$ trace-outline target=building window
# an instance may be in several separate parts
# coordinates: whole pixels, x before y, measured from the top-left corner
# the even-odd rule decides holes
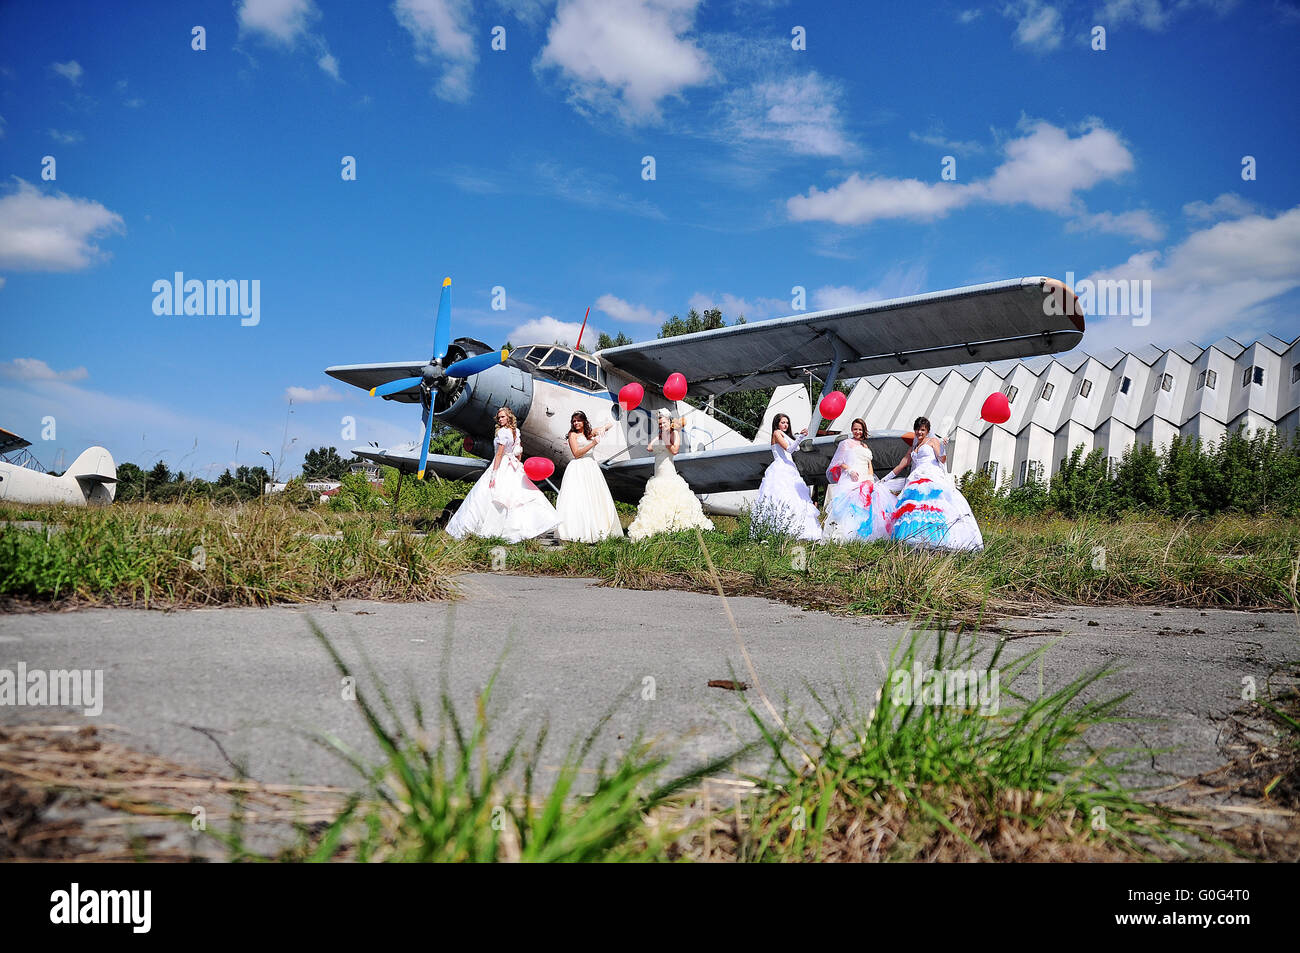
[[[1113,476],[1118,468],[1119,458],[1112,456],[1107,456],[1107,473],[1108,477]]]
[[[1207,372],[1204,370],[1199,373],[1196,386],[1198,390],[1204,388],[1206,384]]]
[[[1054,384],[1045,381],[1041,395],[1041,399],[1046,400],[1050,400],[1054,391]]]
[[[1009,403],[1013,403],[1018,393],[1018,387],[1013,385],[1009,385],[1003,389],[1003,393],[1007,396]]]
[[[1084,398],[1088,397],[1092,388],[1092,382],[1085,378],[1081,383],[1079,392],[1079,396]]]
[[[1293,384],[1300,380],[1300,363],[1293,365],[1291,376],[1291,383]]]
[[[1042,473],[1043,469],[1040,461],[1029,460],[1021,461],[1020,468],[1020,483],[1022,486],[1032,482],[1040,481],[1042,478]]]
[[[1122,381],[1119,388],[1119,392],[1122,394],[1127,394],[1131,385],[1131,378],[1127,377],[1123,377]]]
[[[988,475],[992,483],[996,486],[998,477],[999,464],[995,461],[988,461],[983,466],[983,472]]]
[[[1253,373],[1254,383],[1257,385],[1264,385],[1264,368],[1257,366],[1253,368]]]
[[[1174,378],[1172,374],[1166,373],[1162,375],[1161,382],[1161,389],[1167,392],[1171,392],[1173,390],[1174,382]]]
[[[1206,380],[1205,384],[1208,389],[1216,389],[1217,378],[1217,374],[1214,370],[1210,369],[1205,372],[1206,376]]]

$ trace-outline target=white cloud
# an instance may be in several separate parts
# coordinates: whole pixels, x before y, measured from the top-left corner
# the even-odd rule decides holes
[[[634,305],[611,294],[604,294],[595,301],[594,307],[618,321],[661,324],[670,318],[666,312],[653,310],[644,306]]]
[[[692,27],[699,0],[562,0],[548,31],[547,43],[536,61],[539,68],[556,67],[569,85],[570,101],[582,108],[614,113],[633,124],[659,120],[661,100],[712,79],[713,71],[708,56],[691,40],[683,37]]]
[[[947,138],[940,131],[936,130],[924,135],[913,132],[908,133],[911,140],[929,145],[957,155],[978,154],[985,152],[984,145],[974,140],[960,141]]]
[[[341,80],[338,61],[330,52],[324,38],[310,29],[321,15],[313,0],[240,0],[237,15],[241,35],[251,35],[289,50],[295,47],[302,38],[313,51],[318,66],[335,80]]]
[[[727,321],[733,324],[739,315],[744,315],[747,321],[762,320],[769,317],[793,313],[790,300],[761,297],[749,301],[725,292],[721,296],[696,292],[688,301],[688,306],[700,312],[716,308],[720,310]]]
[[[982,186],[991,201],[1003,203],[1024,203],[1048,211],[1065,212],[1070,210],[1076,191],[1085,190],[1104,180],[1115,179],[1134,168],[1133,156],[1117,135],[1094,120],[1085,124],[1084,134],[1071,138],[1066,130],[1044,121],[1021,123],[1028,134],[1007,143],[1004,148],[1006,159]]]
[[[820,156],[845,156],[858,151],[847,139],[839,106],[841,91],[838,84],[824,79],[813,70],[807,74],[754,83],[746,88],[733,91],[725,100],[726,122],[732,140],[777,142],[796,154]]]
[[[967,204],[973,198],[969,187],[948,182],[926,183],[916,179],[893,179],[861,176],[855,173],[835,188],[823,191],[811,186],[807,195],[795,196],[787,200],[787,211],[794,221],[827,221],[844,225],[864,225],[879,219],[908,218],[924,221],[944,216],[953,209]]]
[[[787,199],[787,211],[795,221],[826,221],[848,225],[864,225],[880,219],[903,218],[921,221],[939,219],[953,210],[978,201],[1004,205],[1027,204],[1040,209],[1079,216],[1086,214],[1075,194],[1133,169],[1133,157],[1117,135],[1094,121],[1085,124],[1083,134],[1072,138],[1066,130],[1041,121],[1022,125],[1026,134],[1004,144],[1005,158],[989,178],[966,184],[854,175],[824,192],[814,187],[806,194]],[[1142,224],[1130,217],[1122,223],[1131,230]]]
[[[1227,14],[1238,5],[1238,0],[1106,0],[1095,15],[1095,21],[1109,25],[1132,21],[1149,30],[1156,31],[1164,30],[1176,15],[1198,7],[1208,9],[1220,16]]]
[[[0,139],[3,139],[5,135],[5,131],[6,121],[3,116],[0,116]]]
[[[1044,4],[1036,0],[1019,0],[1004,7],[1004,15],[1016,20],[1017,24],[1014,36],[1017,44],[1028,47],[1037,53],[1045,53],[1057,49],[1061,45],[1063,37],[1063,26],[1059,11],[1053,6]]]
[[[979,9],[969,9],[961,11],[958,17],[959,22],[965,24],[970,23],[979,18],[983,11]]]
[[[343,400],[343,396],[326,384],[323,384],[313,389],[297,386],[290,386],[286,388],[285,395],[286,400],[291,400],[299,404],[339,401]]]
[[[1225,218],[1241,217],[1256,212],[1258,208],[1256,204],[1235,193],[1223,193],[1210,202],[1196,201],[1185,204],[1182,210],[1185,215],[1194,220],[1207,222]]]
[[[1068,231],[1096,232],[1118,234],[1147,241],[1158,241],[1164,237],[1165,229],[1146,210],[1135,210],[1117,214],[1106,212],[1086,214],[1066,224]]]
[[[84,141],[84,136],[80,133],[76,131],[68,131],[66,132],[50,128],[48,132],[49,137],[60,144],[70,145],[80,143]]]
[[[7,280],[5,277],[0,277],[0,289],[3,289]]]
[[[417,59],[427,63],[441,63],[443,72],[434,92],[441,98],[451,102],[465,102],[470,98],[472,74],[479,55],[469,29],[470,6],[467,0],[397,0],[392,9],[400,25],[408,31],[415,44]]]
[[[1294,310],[1284,303],[1273,305],[1274,299],[1300,288],[1300,205],[1271,218],[1257,214],[1219,223],[1192,233],[1182,242],[1163,252],[1145,251],[1131,256],[1125,263],[1090,274],[1090,280],[1151,280],[1150,324],[1134,328],[1129,317],[1090,317],[1083,345],[1093,351],[1108,345],[1130,349],[1148,341],[1169,346],[1187,339],[1205,345],[1226,334],[1244,341],[1266,332],[1286,337],[1295,333]]]
[[[543,316],[518,326],[512,330],[509,336],[510,342],[516,346],[531,344],[549,344],[557,342],[573,347],[582,328],[582,322],[562,322],[550,316]],[[599,337],[600,330],[588,323],[583,337],[593,345]]]
[[[241,32],[255,34],[269,41],[292,47],[299,37],[307,34],[311,23],[321,15],[312,0],[242,0],[238,9],[237,16]]]
[[[317,63],[322,70],[332,77],[337,80],[341,79],[339,72],[338,61],[331,53],[326,52],[318,58]]]
[[[16,189],[0,199],[0,267],[13,270],[64,271],[80,270],[108,256],[94,242],[110,232],[124,232],[123,218],[96,201],[71,197],[63,193],[45,194],[24,180],[15,177]]]
[[[43,360],[32,358],[16,358],[11,361],[0,363],[0,376],[16,380],[31,381],[72,381],[83,380],[89,376],[87,369],[83,366],[63,371],[55,371]]]
[[[79,85],[84,74],[84,70],[78,62],[74,60],[64,62],[55,62],[51,64],[51,69],[56,73],[68,80],[71,84],[75,86]]]

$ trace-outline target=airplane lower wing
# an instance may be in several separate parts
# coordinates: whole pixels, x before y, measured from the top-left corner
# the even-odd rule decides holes
[[[773,387],[804,379],[807,371],[824,378],[838,356],[840,379],[958,364],[1020,358],[1069,350],[1082,341],[1084,316],[1072,291],[1059,281],[1039,276],[965,287],[694,333],[597,351],[597,357],[608,366],[645,381],[661,382],[676,371],[686,376],[692,396],[706,397],[734,391]]]
[[[766,468],[774,461],[770,445],[760,444],[698,453],[679,453],[673,460],[676,469],[697,495],[755,489],[760,485]],[[608,485],[616,499],[634,502],[639,500],[646,482],[653,474],[655,463],[653,456],[602,464]],[[792,457],[803,479],[812,486],[826,484],[825,471],[829,465],[839,441],[848,436],[835,434],[804,440],[801,448]],[[902,431],[877,431],[868,439],[877,475],[883,475],[901,459],[907,449],[901,440]]]
[[[446,479],[471,481],[477,478],[488,465],[488,460],[477,458],[429,454],[425,470],[431,471]],[[417,473],[420,456],[416,450],[402,451],[383,451],[370,448],[356,448],[352,451],[356,456],[395,468],[404,473]]]
[[[420,376],[428,361],[423,360],[415,362],[393,362],[369,364],[341,365],[332,366],[325,369],[325,373],[337,379],[367,391],[392,381]],[[418,403],[421,399],[419,392],[412,390],[390,395],[385,399],[399,402]]]

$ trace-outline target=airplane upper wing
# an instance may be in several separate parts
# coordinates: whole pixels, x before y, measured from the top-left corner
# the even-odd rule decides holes
[[[597,351],[597,355],[605,364],[646,381],[662,381],[676,371],[686,376],[692,395],[703,396],[777,386],[799,380],[807,370],[823,378],[834,359],[836,342],[842,355],[841,378],[982,361],[994,361],[1069,350],[1081,341],[1085,322],[1073,292],[1054,278],[1032,277],[978,285],[694,333]]]
[[[453,480],[472,480],[477,478],[488,465],[488,461],[480,458],[429,454],[426,469],[435,472],[441,477]],[[357,456],[385,465],[393,467],[404,473],[414,473],[418,471],[419,455],[416,450],[394,451],[376,450],[372,448],[354,448],[353,453]]]
[[[420,376],[424,368],[429,362],[425,359],[414,362],[394,362],[369,364],[337,365],[326,368],[324,372],[335,378],[368,391],[380,385],[396,380]],[[384,399],[415,404],[421,400],[419,390],[413,390],[390,395]]]
[[[774,461],[770,445],[761,444],[697,453],[679,453],[673,460],[676,470],[697,494],[756,489],[761,483],[765,470]],[[645,483],[653,473],[655,462],[653,456],[601,464],[608,484],[615,498],[636,502],[643,491]],[[802,448],[791,456],[803,479],[812,486],[826,484],[825,472],[840,440],[846,439],[848,435],[832,434],[802,441]],[[907,449],[900,439],[901,431],[876,431],[869,439],[877,475],[882,475],[895,465]]]

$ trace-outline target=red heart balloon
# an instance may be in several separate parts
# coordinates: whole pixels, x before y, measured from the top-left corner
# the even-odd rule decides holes
[[[625,412],[629,412],[636,409],[642,401],[644,396],[644,389],[639,383],[629,383],[620,389],[618,396],[619,402]]]
[[[555,468],[553,462],[547,458],[534,456],[524,461],[524,470],[529,479],[535,481],[542,481],[550,477],[554,472]]]
[[[819,412],[824,420],[833,421],[843,413],[848,399],[842,392],[833,391],[822,399],[819,405]]]
[[[1010,404],[1006,395],[999,391],[989,395],[984,402],[981,409],[981,417],[988,422],[995,424],[1002,424],[1009,420],[1011,415]]]
[[[688,389],[688,385],[685,376],[679,373],[674,373],[668,377],[663,388],[663,393],[666,398],[673,401],[680,401],[685,397]]]

